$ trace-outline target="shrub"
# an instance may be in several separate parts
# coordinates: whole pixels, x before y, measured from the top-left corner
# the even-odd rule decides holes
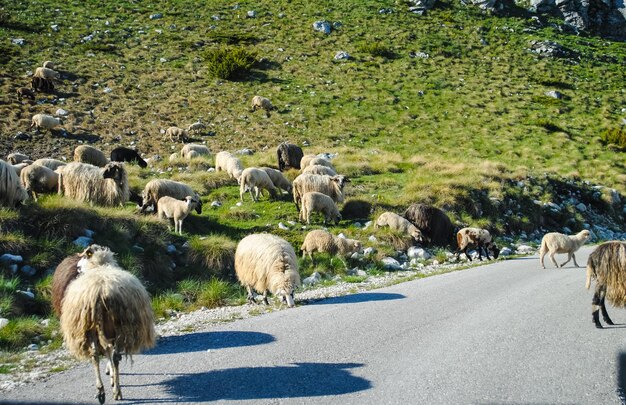
[[[612,145],[616,148],[620,150],[626,150],[626,130],[619,128],[615,128],[611,129],[607,129],[600,134],[600,138],[605,145]]]
[[[243,47],[223,46],[217,48],[208,50],[204,56],[207,64],[207,68],[210,75],[217,78],[227,80],[232,80],[244,77],[254,65],[256,60],[256,53]]]
[[[235,294],[234,287],[227,282],[214,278],[211,279],[211,280],[202,284],[198,293],[196,304],[202,306],[209,308],[213,308],[225,305],[228,299]]]
[[[379,42],[368,42],[360,44],[357,48],[357,52],[358,51],[362,53],[366,53],[378,57],[382,57],[392,59],[396,54],[387,46]]]
[[[185,308],[183,295],[172,292],[168,292],[157,296],[152,300],[152,307],[156,318],[169,318],[173,311],[180,311]]]
[[[232,279],[234,276],[234,255],[236,248],[236,243],[232,240],[224,236],[218,235],[209,235],[205,238],[193,237],[189,242],[188,261],[197,264],[207,267],[208,275]]]

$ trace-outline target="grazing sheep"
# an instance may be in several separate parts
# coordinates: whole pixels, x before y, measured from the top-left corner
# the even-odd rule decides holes
[[[302,174],[309,174],[324,175],[333,176],[337,175],[336,171],[332,168],[327,166],[321,165],[309,165],[302,169]]]
[[[300,164],[300,168],[301,170],[308,166],[309,166],[310,161],[317,158],[317,155],[313,154],[305,154],[301,159]]]
[[[249,191],[253,201],[257,202],[262,189],[268,190],[272,199],[278,198],[278,190],[274,185],[270,177],[264,170],[257,168],[247,168],[243,170],[240,179],[240,199],[243,203],[243,196],[245,191]]]
[[[490,250],[496,260],[499,255],[499,250],[493,241],[489,231],[479,228],[463,228],[457,232],[457,243],[458,247],[457,254],[457,260],[462,252],[465,254],[469,261],[473,260],[467,252],[470,249],[477,249],[479,260],[482,260],[482,251],[484,251],[488,260],[490,260],[489,254]]]
[[[175,161],[180,158],[180,154],[177,152],[175,152],[171,154],[169,158],[169,162],[171,163]]]
[[[300,162],[303,156],[303,151],[299,146],[285,142],[278,145],[277,150],[278,166],[280,171],[290,168],[300,169]]]
[[[41,78],[47,80],[59,79],[60,78],[60,74],[56,71],[52,69],[44,67],[37,67],[33,75],[33,77]]]
[[[206,125],[199,120],[198,121],[193,123],[188,126],[187,131],[188,133],[192,131],[196,133],[206,128]]]
[[[44,114],[35,114],[32,118],[31,124],[29,128],[31,130],[34,126],[38,130],[43,128],[52,131],[53,129],[63,125],[61,118],[56,118],[52,116]]]
[[[104,153],[100,150],[94,147],[87,145],[80,145],[75,148],[74,153],[74,161],[76,162],[87,163],[99,167],[103,167],[109,162]]]
[[[30,89],[26,87],[19,87],[16,92],[19,99],[23,98],[27,98],[33,100],[35,100],[35,93]]]
[[[45,68],[52,69],[56,68],[55,67],[53,62],[51,61],[45,61],[42,66]]]
[[[426,242],[438,246],[449,246],[456,249],[456,232],[455,228],[446,214],[438,208],[422,204],[413,204],[407,208],[403,215],[407,219],[421,231]]]
[[[340,175],[332,176],[328,176],[308,174],[301,174],[292,182],[294,201],[298,210],[300,209],[300,201],[302,197],[306,192],[315,191],[325,194],[332,198],[335,203],[341,203],[344,199],[343,190],[345,183],[350,181],[347,177]]]
[[[65,195],[78,201],[87,202],[98,205],[109,206],[122,205],[129,200],[129,190],[127,176],[123,163],[115,162],[111,162],[102,168],[88,164],[76,162],[72,162],[55,170],[59,173],[58,185],[59,195]]]
[[[270,111],[275,109],[270,100],[264,97],[257,95],[253,97],[252,102],[252,110],[253,112],[257,110],[257,109],[261,109],[265,110],[266,114],[266,117],[270,117]]]
[[[545,234],[542,240],[539,253],[541,266],[545,269],[544,260],[544,256],[548,253],[551,260],[556,267],[562,267],[573,258],[575,267],[579,267],[576,261],[574,253],[590,238],[590,232],[587,230],[583,230],[575,235],[566,235],[555,232]],[[554,257],[556,253],[568,253],[568,259],[559,266]]]
[[[12,165],[0,159],[0,206],[13,208],[20,204],[28,198],[28,195],[22,186],[19,177],[16,173],[16,171]]]
[[[314,157],[316,158],[311,159],[308,164],[307,166],[302,168],[303,172],[306,167],[313,166],[324,166],[336,171],[334,167],[328,159],[323,158],[319,157]]]
[[[217,172],[222,171],[226,171],[230,177],[238,181],[239,182],[242,173],[244,169],[243,165],[240,160],[229,152],[225,151],[220,151],[222,152],[217,153],[215,159],[215,168]]]
[[[268,305],[267,293],[269,292],[286,300],[289,307],[295,306],[294,294],[295,290],[300,284],[297,261],[294,249],[288,242],[278,236],[262,233],[264,234],[252,234],[245,237],[239,242],[235,254],[235,271],[238,279],[248,292],[248,302],[255,303],[255,291],[263,294],[263,302]]]
[[[272,181],[275,187],[290,193],[292,189],[292,184],[279,170],[267,167],[260,167],[260,169],[264,170],[268,175]]]
[[[188,195],[184,200],[180,200],[167,196],[162,197],[157,201],[158,213],[158,217],[160,220],[172,218],[174,221],[174,233],[178,232],[182,236],[182,225],[183,221],[196,206],[200,201],[194,196]]]
[[[58,168],[67,164],[66,162],[55,159],[49,158],[40,158],[42,159],[38,159],[33,162],[34,165],[44,166],[52,170],[56,170]]]
[[[19,178],[22,170],[26,167],[30,165],[30,163],[25,162],[21,162],[23,163],[20,163],[13,165],[12,166]]]
[[[7,157],[7,162],[11,164],[16,164],[24,162],[22,161],[30,160],[30,159],[27,155],[17,152],[16,152],[9,154]]]
[[[124,147],[116,147],[111,151],[110,158],[111,161],[126,162],[135,162],[142,168],[146,168],[148,164],[139,154],[136,150]]]
[[[172,142],[185,142],[189,139],[188,135],[188,131],[184,129],[177,127],[173,126],[166,129],[165,134],[170,140]]]
[[[70,353],[79,359],[91,360],[95,370],[96,380],[97,398],[102,405],[105,400],[104,385],[101,378],[99,366],[99,356],[106,356],[111,365],[111,384],[113,388],[113,399],[123,400],[119,379],[119,364],[122,355],[131,356],[155,345],[154,315],[152,311],[150,298],[145,288],[135,276],[119,267],[112,252],[107,248],[92,244],[81,255],[81,259],[78,263],[81,275],[69,284],[62,302],[60,322],[65,344]]]
[[[399,232],[403,234],[408,234],[417,242],[422,243],[424,242],[424,238],[421,231],[418,229],[405,218],[399,215],[392,212],[384,212],[376,219],[375,223],[375,227],[381,227],[388,226],[393,230]]]
[[[192,144],[185,144],[181,150],[180,154],[181,158],[186,159],[190,159],[194,157],[198,157],[200,155],[206,155],[206,156],[210,155],[210,151],[208,147],[204,145]]]
[[[144,212],[150,205],[156,213],[157,209],[157,204],[160,198],[164,196],[169,196],[178,199],[183,199],[191,194],[198,202],[195,209],[198,214],[202,214],[202,203],[199,194],[193,191],[191,187],[183,183],[166,179],[153,179],[146,184],[142,193],[142,201],[141,212]]]
[[[362,250],[362,245],[358,240],[350,239],[334,236],[328,232],[323,230],[313,230],[306,235],[303,243],[300,249],[302,252],[302,259],[308,254],[312,262],[314,262],[312,254],[313,252],[327,253],[331,255],[337,255],[346,256],[352,253],[359,252]]]
[[[65,258],[55,269],[52,282],[51,295],[51,301],[53,310],[56,315],[60,317],[62,308],[62,301],[65,295],[66,290],[69,284],[77,278],[79,274],[78,263],[81,257],[78,253]]]
[[[597,328],[602,328],[599,318],[599,310],[601,310],[605,322],[609,325],[614,324],[610,318],[606,309],[605,302],[605,297],[613,306],[622,307],[626,306],[626,243],[621,241],[609,241],[598,246],[590,255],[587,262],[586,275],[586,288],[589,289],[591,284],[591,279],[596,279],[596,286],[592,302],[592,320]]]
[[[32,77],[31,82],[31,87],[36,90],[44,92],[49,93],[53,92],[55,88],[54,83],[52,79],[47,79],[39,77]]]
[[[313,212],[321,212],[324,216],[324,224],[328,221],[333,221],[336,225],[341,220],[341,216],[335,203],[332,198],[322,193],[313,191],[305,193],[302,198],[299,220],[302,222],[306,221],[307,224],[310,224],[310,217]]]
[[[56,191],[58,187],[58,173],[48,167],[32,164],[23,169],[20,174],[20,178],[22,185],[30,197],[31,197],[36,201],[38,201],[37,193],[50,193]]]

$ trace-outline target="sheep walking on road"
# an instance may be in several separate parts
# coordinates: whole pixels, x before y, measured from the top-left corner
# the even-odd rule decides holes
[[[457,240],[458,248],[456,256],[458,260],[461,253],[464,253],[469,261],[473,261],[468,252],[469,249],[476,249],[478,253],[478,257],[482,262],[482,250],[486,255],[487,259],[490,260],[489,253],[490,251],[496,260],[499,255],[499,250],[493,240],[488,230],[477,228],[463,228],[457,232]]]
[[[583,230],[575,235],[566,235],[555,232],[545,234],[542,240],[539,253],[541,266],[545,269],[544,260],[545,255],[549,253],[549,256],[551,260],[556,267],[562,267],[572,259],[573,259],[575,267],[579,267],[576,261],[574,253],[590,238],[590,232],[587,230]],[[568,259],[559,266],[554,257],[556,253],[568,253]]]
[[[599,245],[590,255],[587,262],[586,275],[586,288],[589,290],[592,278],[596,280],[596,286],[592,302],[592,320],[597,328],[602,328],[599,318],[599,311],[601,311],[605,322],[609,325],[614,324],[610,318],[606,309],[605,303],[605,299],[609,301],[613,306],[620,307],[626,306],[626,243],[619,241],[610,241]]]

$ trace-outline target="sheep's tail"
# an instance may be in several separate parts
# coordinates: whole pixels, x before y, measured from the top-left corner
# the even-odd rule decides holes
[[[591,263],[588,263],[586,269],[586,283],[585,285],[586,289],[589,289],[591,284],[591,280],[595,272]]]
[[[544,237],[543,239],[542,239],[540,248],[539,253],[540,256],[544,254],[547,250],[547,244],[545,236]]]

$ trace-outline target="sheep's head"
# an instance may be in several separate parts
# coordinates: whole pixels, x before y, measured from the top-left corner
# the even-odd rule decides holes
[[[423,243],[425,242],[425,238],[423,234],[420,230],[416,228],[412,228],[410,232],[411,237],[417,242],[419,243]]]
[[[103,178],[110,178],[118,183],[124,180],[125,170],[123,164],[119,162],[109,162],[103,169]]]
[[[117,264],[114,256],[115,254],[107,247],[95,244],[92,244],[83,251],[79,256],[81,258],[77,264],[78,269],[81,273],[106,264]]]
[[[195,207],[196,212],[200,215],[202,212],[202,201],[198,193],[195,193],[194,195]]]
[[[590,237],[591,236],[590,231],[585,229],[578,233],[579,238],[584,242],[588,240]]]
[[[336,175],[330,178],[339,186],[340,190],[343,190],[344,187],[347,182],[351,182],[350,181],[346,176],[342,175]]]
[[[489,242],[486,246],[487,250],[493,254],[494,259],[497,259],[499,255],[500,251],[496,244],[492,242]]]
[[[347,241],[349,242],[350,248],[353,253],[357,253],[362,251],[362,245],[360,241],[352,239],[348,239]]]

